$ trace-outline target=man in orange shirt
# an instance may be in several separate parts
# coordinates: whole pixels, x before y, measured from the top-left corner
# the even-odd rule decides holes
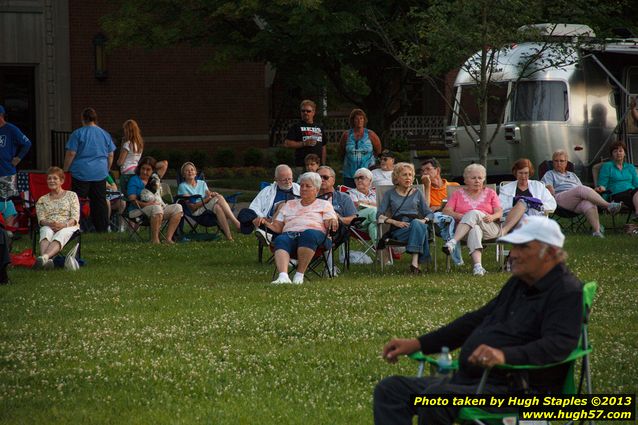
[[[449,182],[441,177],[441,167],[439,162],[434,158],[425,160],[420,166],[421,176],[421,181],[424,186],[426,199],[429,197],[430,203],[430,209],[435,212],[441,210],[443,201],[447,198],[447,186],[458,186],[459,184],[455,182]]]

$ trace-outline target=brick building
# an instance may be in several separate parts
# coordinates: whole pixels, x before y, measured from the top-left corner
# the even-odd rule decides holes
[[[96,64],[96,58],[105,42],[98,20],[109,11],[109,2],[105,0],[84,1],[72,0],[0,0],[0,104],[4,104],[8,112],[8,120],[22,128],[35,144],[22,168],[44,168],[52,163],[51,131],[69,131],[81,125],[79,115],[88,105],[97,109],[100,125],[115,136],[116,145],[120,146],[121,124],[131,117],[139,123],[148,147],[208,150],[230,145],[239,149],[251,146],[264,147],[268,146],[268,125],[271,76],[265,64],[241,63],[222,71],[208,72],[202,67],[211,52],[206,49],[195,49],[187,46],[151,51],[139,49],[118,49],[108,52],[101,67]]]

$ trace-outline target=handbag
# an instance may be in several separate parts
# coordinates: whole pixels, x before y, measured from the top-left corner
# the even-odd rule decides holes
[[[393,225],[390,225],[390,229],[383,234],[379,240],[377,245],[377,249],[385,249],[386,245],[392,238],[392,233],[399,228]],[[392,219],[399,219],[403,217],[409,216],[411,215],[404,215],[398,214],[408,197],[413,193],[411,189],[406,195],[397,209],[392,216],[385,220]]]

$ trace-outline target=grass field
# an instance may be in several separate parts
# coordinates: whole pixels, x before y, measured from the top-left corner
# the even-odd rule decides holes
[[[491,251],[486,260],[487,276],[474,279],[468,265],[450,274],[439,272],[417,277],[407,276],[405,259],[382,275],[368,266],[357,266],[333,280],[315,278],[301,286],[269,286],[273,267],[256,263],[256,242],[253,236],[239,236],[234,244],[224,241],[158,246],[127,241],[119,234],[83,236],[83,256],[89,264],[78,272],[13,270],[9,274],[14,283],[0,287],[0,423],[7,424],[363,424],[372,422],[371,394],[377,380],[391,374],[413,374],[416,366],[408,360],[389,366],[378,357],[382,344],[393,336],[418,336],[493,298],[508,276],[497,271]],[[636,393],[638,382],[638,239],[616,234],[599,241],[585,235],[567,237],[568,264],[581,279],[600,282],[590,328],[593,349],[593,385],[597,393]]]

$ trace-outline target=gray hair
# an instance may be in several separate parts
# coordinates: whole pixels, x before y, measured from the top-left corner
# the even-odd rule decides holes
[[[568,256],[567,252],[563,249],[559,247],[542,242],[539,241],[541,247],[538,253],[539,260],[543,258],[549,248],[553,251],[552,255],[555,260],[562,263],[566,262]]]
[[[486,177],[486,170],[484,166],[480,164],[474,163],[472,163],[465,167],[463,174],[463,177],[466,178],[471,173],[477,171],[481,173],[484,178]]]
[[[288,165],[284,164],[280,164],[275,168],[275,172],[274,174],[276,179],[280,174],[280,172],[286,170],[286,171],[289,170],[292,172],[292,170]]]
[[[320,190],[321,186],[321,182],[322,180],[319,174],[315,172],[307,172],[302,174],[299,178],[299,184],[303,183],[305,181],[310,181],[317,190]]]
[[[567,161],[569,158],[567,151],[560,149],[559,149],[552,154],[552,160],[553,160],[558,157],[564,157]]]
[[[396,164],[395,163],[392,173],[392,181],[394,185],[397,185],[399,181],[400,176],[404,169],[407,169],[412,172],[413,176],[415,175],[415,169],[413,164],[411,163],[404,162],[400,162]]]
[[[362,175],[366,177],[371,180],[372,180],[373,176],[371,171],[369,169],[365,168],[358,168],[354,174],[354,177],[356,177],[360,175]]]
[[[323,165],[319,167],[317,171],[322,170],[328,170],[330,173],[331,177],[335,178],[336,177],[336,173],[335,172],[331,167],[326,165]]]

